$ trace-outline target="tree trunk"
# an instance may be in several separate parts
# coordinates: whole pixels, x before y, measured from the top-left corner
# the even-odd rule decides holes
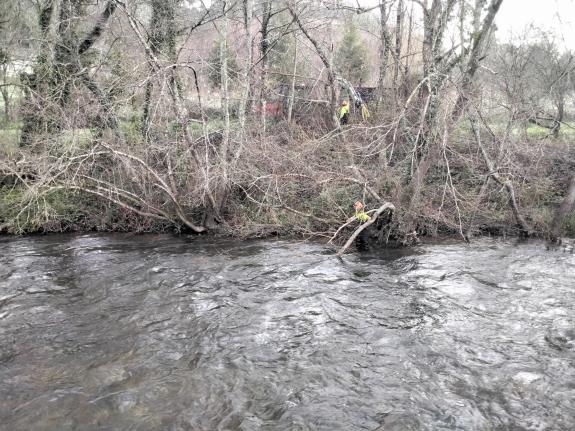
[[[476,198],[470,218],[468,224],[465,235],[468,243],[473,234],[474,223],[477,212],[485,195],[487,192],[491,176],[487,175],[484,181]]]
[[[462,85],[458,99],[452,117],[460,117],[464,109],[469,96],[468,94],[471,89],[473,79],[479,67],[481,56],[484,50],[485,44],[491,31],[495,17],[501,5],[503,0],[491,0],[487,14],[482,22],[481,27],[476,30],[473,35],[470,51],[463,74]],[[485,2],[484,0],[478,0],[474,13],[474,26],[479,26],[479,18]]]
[[[568,214],[574,209],[575,205],[575,173],[571,178],[567,193],[562,202],[560,206],[557,210],[551,224],[551,241],[556,242],[560,241],[561,234],[563,221]]]
[[[555,118],[553,127],[552,131],[553,135],[554,138],[558,138],[559,136],[561,126],[564,116],[564,103],[565,105],[564,97],[560,96],[558,96],[557,105],[557,114]]]
[[[203,162],[195,146],[195,142],[187,126],[188,116],[186,111],[183,106],[183,98],[177,85],[170,85],[169,88],[172,101],[171,105],[173,112],[182,128],[185,141],[189,147],[194,161],[200,168]],[[148,42],[140,30],[137,22],[127,9],[125,5],[121,4],[130,26],[136,35],[139,42],[144,48],[148,61],[152,65],[154,73],[158,73],[161,69],[161,65],[159,60],[152,50]],[[177,196],[173,196],[173,200],[178,210],[177,216],[189,227],[197,233],[204,232],[206,229],[205,225],[199,226],[192,223],[184,213],[177,200]],[[214,219],[218,217],[218,214],[214,214],[219,207],[217,200],[209,187],[205,187],[205,193],[211,205],[210,217]]]
[[[114,111],[112,102],[106,93],[101,89],[93,78],[89,76],[87,72],[83,72],[80,76],[83,83],[93,95],[100,105],[100,109],[102,110],[102,115],[103,121],[101,127],[99,127],[100,131],[107,129],[114,130],[120,137],[120,133],[118,125],[118,120]]]
[[[415,144],[414,153],[415,172],[410,183],[410,211],[412,212],[419,198],[423,183],[428,171],[437,158],[439,146],[437,117],[440,105],[440,91],[448,73],[459,63],[464,59],[460,56],[456,56],[446,63],[441,54],[443,37],[448,25],[448,20],[457,0],[447,0],[445,4],[438,0],[433,0],[430,8],[425,7],[426,3],[421,3],[424,7],[424,33],[422,49],[424,79],[428,80],[427,93],[421,93],[427,98],[428,103],[418,140]],[[497,12],[503,0],[491,0],[489,10],[482,24],[481,30],[473,36],[469,56],[463,78],[463,87],[462,96],[466,93],[478,68],[481,53]],[[466,98],[460,96],[451,114],[451,124],[445,124],[443,134],[445,139],[450,133],[450,128],[462,117],[465,106]],[[528,234],[529,230],[517,210],[512,184],[504,181],[500,183],[507,188],[518,224],[523,233]],[[409,230],[413,227],[413,223],[409,223]]]
[[[394,93],[394,106],[399,106],[398,104],[399,94],[398,81],[401,64],[402,40],[403,34],[402,27],[404,12],[403,0],[399,0],[397,8],[396,22],[396,26],[395,55],[395,63],[394,68],[392,85]]]
[[[508,201],[513,213],[517,225],[522,236],[530,236],[530,229],[525,220],[520,213],[512,182],[508,179],[504,179],[497,173],[497,169],[490,157],[487,151],[482,143],[480,133],[471,114],[469,117],[473,133],[488,170],[488,175],[494,179],[499,184],[505,187],[508,195]]]
[[[387,0],[380,0],[379,8],[380,14],[380,26],[379,61],[378,93],[378,107],[382,105],[383,103],[385,92],[385,79],[387,71],[388,55],[390,48],[390,37],[387,25]]]
[[[242,95],[240,99],[238,111],[238,118],[242,129],[245,128],[246,118],[246,111],[250,94],[250,88],[252,65],[253,61],[252,57],[253,53],[253,35],[251,29],[251,24],[253,16],[253,0],[244,0],[244,28],[246,35],[246,41],[247,55],[244,67]]]
[[[228,20],[227,15],[224,15],[222,28],[220,32],[220,76],[221,80],[220,85],[222,93],[221,100],[222,113],[224,118],[224,127],[222,135],[222,157],[227,156],[227,149],[229,141],[230,123],[229,96],[229,90],[228,86],[229,82],[227,37],[228,37]]]
[[[315,48],[316,52],[322,61],[327,71],[328,77],[328,82],[330,89],[330,107],[329,107],[334,128],[339,128],[340,126],[339,120],[336,113],[337,107],[337,103],[336,74],[334,70],[333,65],[325,51],[319,44],[315,38],[313,38],[307,29],[302,23],[299,15],[293,8],[289,7],[289,11],[294,21],[305,36]]]
[[[57,29],[57,44],[50,44],[50,29],[52,20],[54,16],[54,1],[50,0],[44,3],[41,9],[39,19],[42,40],[41,52],[38,58],[33,74],[27,77],[28,90],[27,99],[41,98],[30,105],[30,111],[25,115],[21,138],[21,145],[29,142],[33,134],[42,130],[48,131],[61,128],[65,119],[60,109],[54,112],[48,108],[65,108],[69,101],[69,97],[75,80],[84,84],[95,97],[100,106],[106,127],[117,127],[110,100],[88,75],[82,62],[82,55],[89,50],[102,34],[108,21],[117,8],[116,0],[109,0],[89,33],[83,39],[79,39],[73,25],[74,21],[80,16],[81,11],[78,0],[61,0],[59,10],[59,21]]]
[[[407,39],[407,44],[406,51],[408,55],[406,56],[404,68],[404,76],[409,76],[410,57],[412,41],[413,29],[413,2],[411,8],[409,19],[409,23]],[[407,87],[404,82],[402,90],[402,94],[405,98],[407,91]]]
[[[436,141],[436,120],[438,109],[440,104],[439,93],[444,81],[452,66],[443,64],[440,52],[442,48],[443,38],[448,22],[448,18],[455,5],[456,0],[447,0],[444,6],[440,0],[433,0],[430,8],[424,8],[424,32],[422,44],[423,78],[427,80],[427,86],[422,86],[422,98],[428,99],[428,104],[420,137],[419,142],[416,142],[415,161],[419,164],[424,159],[430,147]],[[427,170],[417,167],[418,171],[425,175]]]
[[[294,33],[294,51],[293,66],[293,70],[290,88],[288,103],[288,107],[287,120],[290,124],[292,120],[293,109],[295,97],[295,90],[297,69],[298,55],[298,42],[297,38]]]
[[[40,38],[40,51],[36,59],[36,63],[31,74],[21,74],[21,80],[25,87],[25,96],[23,120],[20,141],[20,146],[28,146],[32,141],[33,135],[45,128],[46,122],[43,114],[37,107],[45,104],[41,99],[48,96],[49,81],[51,80],[53,57],[53,39],[50,34],[51,25],[54,18],[55,0],[47,0],[41,4],[39,16]]]
[[[10,122],[11,120],[11,115],[10,102],[11,104],[10,95],[7,86],[3,86],[0,88],[0,92],[2,96],[4,103],[4,116],[6,124]]]
[[[152,10],[151,14],[148,43],[153,54],[158,57],[163,53],[171,64],[176,63],[176,44],[175,21],[175,12],[176,0],[152,0],[151,5]],[[151,119],[151,109],[153,98],[154,83],[152,79],[153,74],[152,65],[149,65],[149,73],[145,88],[144,102],[142,120],[142,130],[143,136],[146,142],[150,141]],[[174,68],[172,68],[169,79],[171,84],[176,85],[181,90]]]
[[[229,175],[228,168],[229,170],[230,128],[229,74],[228,65],[228,49],[227,42],[229,26],[229,20],[227,14],[224,10],[223,21],[220,31],[220,84],[222,95],[221,100],[222,112],[224,119],[224,126],[222,132],[222,141],[220,147],[219,155],[220,177],[216,179],[216,184],[214,196],[214,201],[215,207],[210,209],[206,214],[204,223],[207,228],[211,229],[215,228],[218,217],[226,201],[228,191]]]
[[[271,17],[271,1],[265,1],[263,5],[263,12],[260,31],[261,35],[260,52],[261,64],[260,87],[261,118],[262,124],[262,129],[265,135],[266,126],[267,94],[267,87],[266,85],[267,81],[268,55],[270,47],[268,30]]]
[[[153,84],[151,76],[148,76],[145,86],[144,98],[142,118],[142,135],[145,142],[149,142],[150,138],[151,112],[151,108],[153,88]]]

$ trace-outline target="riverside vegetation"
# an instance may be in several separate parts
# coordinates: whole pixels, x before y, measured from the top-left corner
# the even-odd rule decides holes
[[[575,128],[573,124],[574,68],[572,53],[560,47],[552,35],[533,30],[504,42],[497,38],[495,20],[503,0],[436,0],[429,2],[401,0],[365,7],[343,2],[331,6],[313,0],[252,0],[203,3],[172,0],[113,0],[88,4],[79,0],[44,0],[30,3],[8,0],[0,4],[0,82],[2,115],[0,133],[0,232],[15,234],[91,230],[106,231],[223,233],[241,237],[292,235],[329,238],[352,213],[351,203],[363,200],[371,210],[388,203],[395,211],[378,224],[377,235],[382,242],[412,243],[422,236],[457,235],[467,240],[481,234],[511,234],[543,236],[554,240],[575,234]],[[341,126],[335,115],[340,101],[349,100],[352,107],[349,125]],[[370,118],[361,118],[361,103],[369,107]]]

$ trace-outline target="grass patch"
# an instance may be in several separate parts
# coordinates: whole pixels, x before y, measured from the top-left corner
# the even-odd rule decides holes
[[[225,121],[222,119],[217,118],[206,121],[206,128],[209,133],[221,131],[225,128]],[[188,130],[193,133],[203,133],[203,123],[193,122],[189,122],[188,126]],[[230,130],[232,131],[239,130],[240,126],[239,121],[235,120],[230,120]]]
[[[528,137],[539,138],[543,138],[551,134],[551,130],[534,124],[529,124],[525,131],[525,132]],[[562,125],[559,132],[559,136],[575,136],[575,129],[573,124],[566,123]],[[512,134],[516,135],[520,133],[519,129],[514,129]]]

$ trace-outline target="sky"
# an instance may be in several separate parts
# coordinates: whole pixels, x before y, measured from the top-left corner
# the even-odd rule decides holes
[[[553,32],[560,48],[575,50],[575,0],[504,0],[496,18],[498,40],[505,41],[510,39],[513,34],[517,35],[523,33],[526,27],[531,24],[544,30],[549,30]],[[358,0],[362,6],[372,6],[378,4],[378,0]]]
[[[549,30],[555,35],[558,44],[561,48],[575,50],[575,0],[504,0],[496,18],[496,22],[498,29],[497,35],[500,40],[508,40],[510,35],[514,33],[521,33],[528,25],[532,24],[544,30]]]

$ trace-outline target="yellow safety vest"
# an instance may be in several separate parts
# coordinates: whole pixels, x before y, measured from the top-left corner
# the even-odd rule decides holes
[[[338,117],[341,119],[344,115],[349,113],[349,105],[343,105],[345,106],[341,106],[338,112]]]
[[[370,218],[368,214],[366,212],[362,211],[356,211],[355,214],[356,219],[357,219],[363,223],[363,222],[367,222]]]
[[[364,104],[362,104],[361,109],[361,114],[364,121],[366,121],[369,119],[370,115],[370,113],[366,105]]]

